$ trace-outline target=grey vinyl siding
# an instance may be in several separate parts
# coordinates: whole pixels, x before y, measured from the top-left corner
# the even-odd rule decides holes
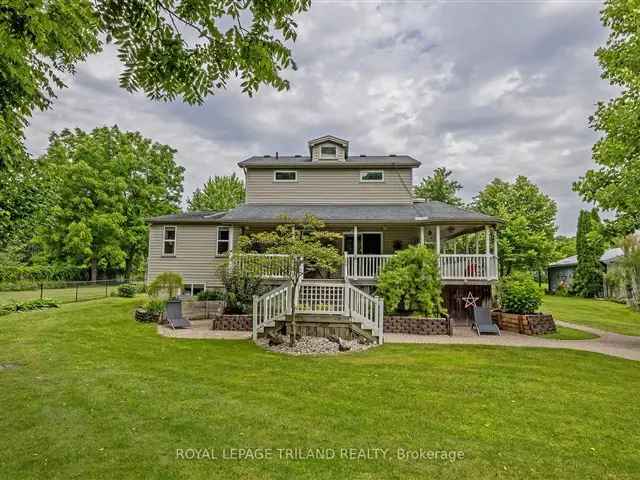
[[[294,183],[279,183],[273,181],[274,169],[262,169],[248,168],[246,174],[246,203],[251,204],[403,204],[412,202],[412,168],[385,169],[365,168],[361,170],[384,170],[384,182],[360,182],[360,169],[297,169],[298,180]]]
[[[345,151],[343,147],[339,145],[332,142],[326,142],[324,143],[313,146],[311,155],[313,161],[322,161],[321,156],[321,148],[325,146],[332,147],[336,147],[336,158],[332,160],[345,161]]]
[[[150,225],[147,281],[152,282],[158,274],[165,272],[175,272],[181,275],[185,283],[206,283],[207,287],[218,287],[222,286],[219,274],[219,269],[225,263],[225,258],[216,256],[217,240],[217,225],[201,224],[176,224],[176,249],[175,256],[163,256],[163,225]],[[233,245],[237,243],[239,228],[233,228]]]

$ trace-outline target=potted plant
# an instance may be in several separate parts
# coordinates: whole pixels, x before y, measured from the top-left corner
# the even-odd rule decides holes
[[[498,283],[498,300],[501,310],[495,317],[501,329],[529,335],[534,335],[552,332],[557,330],[552,316],[538,312],[543,296],[543,290],[527,272],[516,272],[505,277]]]
[[[146,322],[154,321],[158,322],[162,319],[162,315],[168,302],[182,302],[176,297],[183,285],[183,279],[179,274],[171,272],[164,272],[156,277],[156,278],[149,286],[147,290],[150,298],[142,308],[138,308],[135,313],[136,320]],[[168,300],[160,297],[165,295],[168,296]]]

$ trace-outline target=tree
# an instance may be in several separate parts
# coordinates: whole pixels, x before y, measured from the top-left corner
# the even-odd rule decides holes
[[[555,237],[554,244],[554,249],[551,261],[555,261],[576,255],[576,237],[559,235]]]
[[[415,195],[426,200],[439,201],[456,206],[463,206],[463,201],[456,193],[463,188],[462,184],[455,180],[450,179],[452,172],[443,167],[439,167],[434,170],[433,175],[422,179],[421,183],[415,188]]]
[[[638,68],[640,33],[638,26],[640,15],[636,3],[622,0],[607,0],[601,14],[602,23],[611,30],[605,46],[598,49],[596,55],[603,71],[602,77],[621,90],[621,95],[606,102],[599,102],[595,113],[590,119],[590,126],[601,136],[592,149],[593,159],[598,167],[589,171],[573,185],[585,201],[593,202],[603,210],[616,212],[615,220],[609,221],[610,233],[623,235],[640,228],[640,139],[637,133],[640,129],[640,72]]]
[[[590,211],[581,210],[578,221],[576,242],[578,263],[575,274],[572,281],[570,290],[572,294],[590,298],[595,296],[601,293],[603,284],[603,270],[599,260],[605,249],[604,238],[602,234],[602,225],[597,210],[594,209]]]
[[[389,313],[399,311],[430,317],[439,316],[444,312],[443,301],[441,295],[442,288],[436,253],[421,244],[420,246],[411,246],[397,252],[390,259],[379,276],[377,283],[377,291],[384,299],[385,310]]]
[[[499,267],[502,275],[508,275],[514,270],[525,270],[538,273],[545,269],[552,257],[554,248],[555,223],[557,207],[555,202],[524,176],[518,176],[513,184],[496,178],[482,190],[474,200],[474,205],[480,212],[501,218],[505,223],[498,234],[499,252]]]
[[[184,167],[176,165],[174,158],[175,151],[168,146],[155,143],[136,132],[122,132],[115,126],[111,128],[98,128],[89,133],[77,129],[73,131],[65,130],[58,134],[52,134],[47,152],[40,160],[46,175],[53,180],[50,210],[45,221],[37,231],[37,242],[42,246],[44,257],[90,267],[93,281],[97,278],[98,269],[122,271],[127,275],[145,259],[148,241],[146,217],[177,212],[181,198]]]
[[[89,55],[100,52],[104,43],[114,42],[124,66],[120,79],[121,86],[129,91],[143,90],[151,99],[172,100],[178,97],[190,104],[202,103],[207,96],[226,86],[231,75],[240,76],[242,91],[252,96],[263,83],[282,91],[290,85],[280,74],[285,69],[296,66],[285,43],[296,39],[296,23],[293,16],[308,10],[311,0],[282,0],[275,2],[248,0],[143,0],[129,1],[107,0],[7,0],[0,7],[0,84],[2,91],[0,102],[0,161],[5,163],[23,150],[22,133],[33,109],[48,109],[55,96],[55,88],[64,88],[63,75],[74,73],[77,65]]]
[[[194,192],[193,196],[187,202],[189,211],[214,211],[216,212],[227,211],[243,203],[245,198],[245,190],[243,181],[234,173],[230,176],[215,176],[212,180],[211,176],[200,190],[198,187]]]
[[[338,233],[324,230],[325,225],[321,220],[307,214],[301,222],[294,221],[283,217],[281,222],[273,231],[261,232],[241,237],[239,241],[241,250],[245,252],[258,252],[270,254],[287,254],[290,259],[290,267],[285,272],[294,292],[292,302],[290,341],[291,345],[295,345],[296,327],[296,307],[298,303],[297,295],[303,276],[324,271],[334,272],[341,266],[343,259],[335,245],[343,237]],[[258,257],[255,261],[263,261]]]

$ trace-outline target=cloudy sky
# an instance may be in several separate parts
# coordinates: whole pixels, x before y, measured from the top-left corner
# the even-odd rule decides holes
[[[239,172],[235,163],[253,154],[305,154],[306,140],[329,133],[349,140],[352,154],[409,154],[422,161],[415,182],[439,166],[447,166],[464,186],[463,197],[469,201],[494,176],[509,180],[522,173],[538,184],[559,204],[559,233],[573,233],[581,201],[571,190],[571,183],[591,166],[590,149],[596,137],[586,124],[597,100],[610,98],[614,92],[601,77],[593,52],[607,37],[598,19],[601,3],[588,1],[434,1],[392,2],[315,0],[310,11],[299,18],[299,38],[292,48],[299,70],[285,74],[293,86],[287,93],[264,88],[253,99],[243,96],[235,85],[196,108],[180,103],[157,103],[119,89],[117,79],[121,69],[113,50],[108,50],[83,64],[67,90],[62,91],[52,110],[35,115],[26,137],[33,154],[44,152],[49,132],[67,127],[91,128],[116,124],[177,148],[177,161],[185,167],[185,197],[211,175]]]

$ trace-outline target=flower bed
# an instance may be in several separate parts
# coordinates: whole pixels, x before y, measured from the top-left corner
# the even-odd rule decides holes
[[[452,335],[452,329],[451,320],[448,318],[439,318],[417,317],[397,315],[384,316],[384,333],[398,333],[420,335]]]

